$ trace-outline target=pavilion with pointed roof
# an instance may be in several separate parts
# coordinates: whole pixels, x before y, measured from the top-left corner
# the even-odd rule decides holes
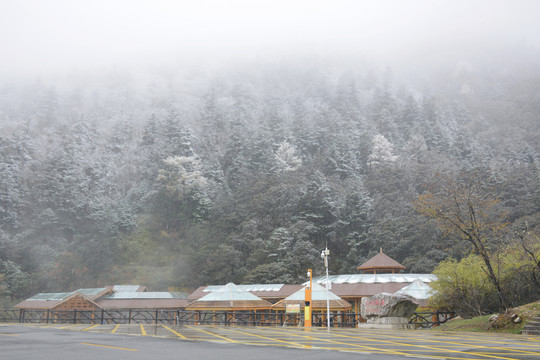
[[[397,274],[401,272],[407,268],[402,265],[382,252],[382,247],[379,253],[358,267],[356,268],[366,274]]]
[[[327,311],[327,289],[317,283],[312,283],[312,294],[311,305],[313,311]],[[300,304],[301,309],[305,307],[305,287],[303,287],[289,296],[273,305],[271,309],[284,311],[288,304]],[[353,306],[347,301],[342,299],[331,291],[328,291],[328,296],[330,308],[331,311],[349,311]]]
[[[194,301],[186,306],[186,310],[222,310],[226,311],[247,310],[266,310],[271,309],[272,304],[247,291],[243,290],[233,283],[229,283],[223,286]]]
[[[424,283],[418,279],[413,282],[399,290],[394,293],[399,294],[407,295],[415,299],[414,303],[415,302],[421,306],[426,306],[429,298],[433,295],[433,289],[428,285]]]

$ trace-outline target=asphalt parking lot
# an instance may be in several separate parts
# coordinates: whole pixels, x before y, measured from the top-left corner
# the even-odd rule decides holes
[[[75,353],[78,360],[100,356],[101,359],[114,358],[131,359],[150,357],[154,359],[170,359],[173,354],[192,354],[187,358],[230,359],[247,358],[274,359],[286,356],[314,359],[342,358],[369,359],[402,359],[411,357],[437,359],[540,359],[540,337],[522,335],[427,331],[423,330],[335,329],[328,330],[318,328],[309,330],[293,327],[231,327],[143,325],[138,324],[124,325],[97,325],[79,324],[75,325],[49,324],[0,324],[0,358],[12,359],[73,358]]]

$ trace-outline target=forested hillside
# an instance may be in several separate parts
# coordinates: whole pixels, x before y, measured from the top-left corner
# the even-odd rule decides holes
[[[328,243],[331,273],[356,273],[356,267],[381,249],[408,268],[407,272],[430,273],[437,264],[450,256],[460,258],[469,252],[414,208],[419,196],[426,192],[437,173],[453,177],[461,171],[478,170],[492,197],[500,200],[505,212],[506,230],[498,241],[508,243],[525,229],[538,233],[540,198],[538,155],[540,148],[540,57],[536,51],[506,59],[452,61],[422,72],[378,67],[365,61],[256,61],[213,68],[172,66],[141,72],[119,68],[90,75],[73,74],[0,84],[0,270],[3,293],[20,298],[39,291],[64,291],[107,284],[138,283],[157,291],[172,286],[186,290],[204,284],[304,282],[306,269],[313,268],[318,275],[323,271],[320,252]]]

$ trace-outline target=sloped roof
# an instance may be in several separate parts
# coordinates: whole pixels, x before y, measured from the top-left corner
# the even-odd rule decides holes
[[[14,308],[39,309],[51,309],[68,299],[77,294],[79,294],[91,301],[94,301],[101,296],[112,290],[109,288],[83,288],[72,292],[52,293],[39,293],[15,305]]]
[[[102,308],[109,309],[174,309],[185,308],[190,301],[184,298],[170,298],[166,299],[146,298],[138,298],[136,299],[103,299],[98,301],[98,303]]]
[[[382,251],[364,263],[356,269],[361,270],[383,268],[405,269],[407,268],[385,254]]]
[[[187,294],[182,292],[118,292],[116,293],[112,293],[103,298],[104,300],[133,299],[175,299],[173,298],[180,299],[187,299]]]
[[[312,283],[312,294],[311,305],[313,310],[326,309],[327,305],[327,293],[326,288],[316,283]],[[284,299],[273,305],[272,309],[284,309],[287,304],[300,304],[303,308],[305,304],[305,287],[303,287]],[[352,307],[350,303],[342,299],[331,291],[328,291],[328,297],[330,304],[330,308],[336,310],[350,309]]]
[[[144,292],[148,291],[146,286],[136,285],[115,285],[111,288],[115,291],[118,292]]]
[[[242,285],[236,285],[237,288],[243,291],[254,292],[279,292],[284,285],[285,284],[246,284]],[[203,291],[206,292],[214,292],[221,289],[224,285],[211,285],[206,287]]]
[[[27,299],[28,300],[46,301],[49,300],[63,300],[69,297],[73,294],[78,293],[86,296],[90,298],[94,298],[99,296],[107,292],[108,288],[85,288],[79,289],[71,292],[53,293],[39,293]]]
[[[430,274],[405,274],[401,273],[399,274],[353,274],[331,275],[330,274],[329,279],[333,286],[336,284],[362,284],[385,283],[410,283],[416,280],[419,280],[425,283],[428,283],[437,279],[436,275]],[[322,284],[326,282],[326,277],[324,276],[313,278],[313,282],[316,282]]]
[[[394,293],[402,288],[408,284],[406,283],[354,283],[352,284],[332,284],[332,292],[339,296],[343,298],[356,298],[370,296],[385,292],[386,293]]]
[[[98,301],[99,305],[107,309],[172,309],[183,308],[190,302],[187,299],[188,294],[181,292],[146,292],[132,291],[130,292],[124,292],[112,293]]]
[[[304,286],[300,284],[254,284],[252,285],[235,285],[240,289],[251,293],[263,299],[282,299],[290,295]],[[192,300],[198,299],[206,295],[211,291],[215,291],[221,288],[223,286],[210,285],[212,286],[202,286],[198,288],[187,297]]]
[[[189,309],[237,309],[241,308],[246,309],[254,309],[252,308],[262,309],[271,307],[270,303],[247,291],[243,290],[233,283],[228,283],[228,284],[216,289],[215,291],[211,292],[189,304],[186,308]]]
[[[407,295],[420,300],[424,300],[429,298],[432,296],[433,292],[432,288],[428,285],[416,279],[415,281],[403,288],[395,292],[397,294],[402,294]]]
[[[59,304],[64,300],[62,299],[55,299],[43,300],[35,299],[29,300],[31,299],[27,299],[13,306],[16,308],[25,309],[49,309],[54,307]]]
[[[105,294],[111,290],[108,288],[82,288],[84,289],[79,289],[73,292],[79,293],[93,300]]]
[[[326,288],[316,283],[312,283],[312,301],[319,300],[327,300]],[[297,291],[283,300],[299,300],[304,301],[305,297],[305,286],[303,288]],[[331,300],[338,300],[341,298],[336,295],[330,290],[328,293],[328,298]]]
[[[437,279],[436,275],[430,274],[347,274],[343,275],[332,275],[328,277],[332,284],[331,289],[335,294],[343,298],[355,298],[375,295],[383,292],[388,293],[393,293],[407,286],[411,283],[417,280],[424,283],[429,283]],[[326,277],[313,278],[313,281],[323,285],[326,281]]]
[[[73,292],[64,292],[60,293],[39,293],[27,299],[27,301],[50,301],[63,300],[69,296]]]

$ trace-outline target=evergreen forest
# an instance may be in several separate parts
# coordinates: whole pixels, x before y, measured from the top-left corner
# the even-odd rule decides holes
[[[497,202],[501,230],[490,241],[490,251],[501,251],[526,235],[537,244],[540,231],[540,195],[539,166],[540,134],[540,55],[537,50],[523,49],[504,58],[476,58],[446,61],[425,69],[387,67],[359,58],[260,59],[211,67],[177,64],[143,70],[114,68],[87,73],[73,73],[0,83],[0,292],[16,299],[47,291],[62,291],[116,284],[142,284],[155,291],[171,288],[189,291],[201,285],[233,283],[304,283],[308,267],[321,276],[325,270],[319,254],[327,245],[330,250],[330,274],[357,273],[356,267],[382,250],[407,268],[408,273],[430,273],[443,261],[466,258],[473,251],[433,218],[418,210],[418,202],[441,176],[457,178],[464,173],[474,174],[486,193]]]

